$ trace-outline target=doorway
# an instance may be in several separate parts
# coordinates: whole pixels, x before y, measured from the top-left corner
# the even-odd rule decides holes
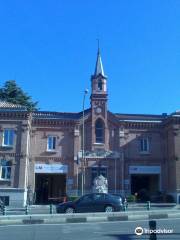
[[[151,195],[159,191],[160,183],[160,179],[159,174],[132,174],[131,177],[131,194],[139,193],[142,189],[146,191],[147,191],[147,193]]]
[[[65,196],[66,194],[66,175],[64,174],[35,174],[35,184],[36,200],[36,204],[47,204],[53,202],[57,202],[61,200],[61,198]]]

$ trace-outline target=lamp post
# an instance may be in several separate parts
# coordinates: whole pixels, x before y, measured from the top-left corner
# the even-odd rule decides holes
[[[85,89],[83,99],[83,117],[82,121],[83,119],[82,126],[83,124],[82,129],[82,164],[81,162],[82,170],[82,180],[81,178],[82,182],[81,181],[82,185],[82,195],[84,194],[85,178],[85,156],[84,152],[85,144],[84,145],[85,141],[85,121],[84,117],[85,113],[84,115],[85,105],[85,100],[86,96],[88,93],[88,89]]]

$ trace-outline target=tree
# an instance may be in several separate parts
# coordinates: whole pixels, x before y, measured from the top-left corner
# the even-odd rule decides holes
[[[28,111],[33,111],[38,110],[37,106],[38,102],[33,102],[32,98],[20,88],[17,84],[15,80],[7,80],[2,88],[0,88],[0,98],[2,101],[6,101],[15,104],[19,104],[26,107]]]

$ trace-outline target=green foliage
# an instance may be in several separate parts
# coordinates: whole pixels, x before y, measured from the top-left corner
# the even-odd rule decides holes
[[[131,195],[127,196],[126,200],[127,198],[127,202],[135,202],[136,201],[136,197],[134,195]]]
[[[0,98],[3,102],[4,101],[15,104],[19,104],[26,107],[28,111],[33,111],[38,110],[37,107],[38,102],[33,102],[31,96],[30,96],[26,93],[17,85],[15,80],[7,80],[2,88],[0,88]]]
[[[74,201],[80,198],[77,196],[68,196],[68,201]]]

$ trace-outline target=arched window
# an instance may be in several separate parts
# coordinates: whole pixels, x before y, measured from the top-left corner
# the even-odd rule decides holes
[[[104,141],[104,124],[102,120],[100,119],[99,118],[96,122],[95,127],[96,143],[103,143]]]
[[[103,89],[103,85],[102,80],[98,80],[98,90],[102,91]]]

